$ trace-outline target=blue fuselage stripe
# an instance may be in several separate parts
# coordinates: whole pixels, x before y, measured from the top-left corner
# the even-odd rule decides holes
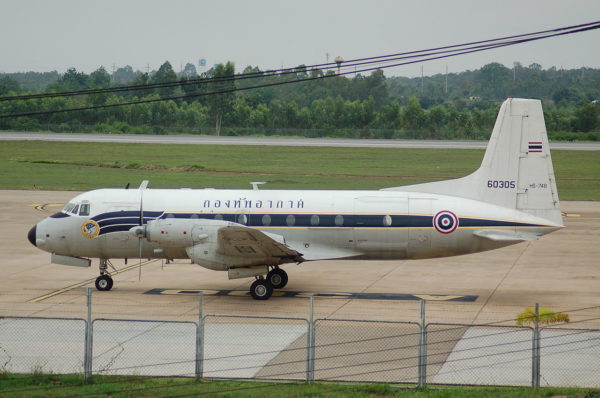
[[[323,214],[313,215],[309,214],[235,213],[220,214],[208,213],[180,213],[148,212],[144,211],[143,223],[160,218],[221,220],[238,223],[257,228],[266,227],[299,227],[322,228],[338,228],[342,227],[359,229],[364,228],[433,228],[433,216],[429,215],[341,214]],[[115,212],[100,214],[91,219],[97,221],[101,228],[100,234],[127,231],[139,224],[140,213],[133,211]],[[459,218],[459,228],[528,227],[544,227],[544,225],[508,221],[473,218]]]

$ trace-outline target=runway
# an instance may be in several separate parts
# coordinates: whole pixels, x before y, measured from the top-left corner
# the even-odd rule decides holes
[[[335,147],[391,148],[433,148],[456,149],[486,149],[488,141],[429,140],[395,140],[373,139],[348,139],[318,138],[250,137],[167,135],[139,135],[117,134],[75,134],[53,133],[5,132],[0,132],[0,140],[12,141],[19,140],[53,141],[68,142],[100,142],[195,145],[242,145],[267,146]],[[549,144],[552,150],[573,150],[596,151],[600,150],[600,142],[554,142]]]

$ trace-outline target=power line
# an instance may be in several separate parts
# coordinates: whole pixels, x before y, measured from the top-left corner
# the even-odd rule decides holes
[[[439,47],[421,50],[347,60],[343,64],[344,68],[387,62],[403,59],[421,57],[437,54],[457,52],[473,49],[491,49],[497,46],[512,45],[535,40],[596,29],[600,28],[600,21],[529,33]],[[271,75],[284,75],[313,70],[329,70],[337,68],[337,62],[308,65],[300,65],[296,67],[254,72],[210,78],[189,79],[169,82],[137,85],[130,85],[124,86],[52,93],[46,93],[4,97],[0,97],[0,101],[22,100],[39,98],[73,96],[150,89],[172,87],[187,85],[203,84],[211,82],[238,80],[250,78],[267,77]],[[403,64],[386,66],[391,67],[403,65]]]
[[[561,28],[541,32],[512,36],[519,38],[515,40],[511,39],[507,41],[502,38],[475,42],[471,42],[480,45],[465,47],[465,44],[434,48],[439,51],[422,50],[397,54],[359,59],[344,65],[344,68],[359,65],[390,62],[396,60],[418,58],[409,61],[387,65],[382,65],[351,71],[347,71],[336,74],[331,74],[304,78],[222,90],[161,98],[140,100],[120,103],[89,106],[46,111],[30,112],[8,115],[0,115],[0,119],[5,118],[35,116],[78,111],[102,109],[124,106],[192,98],[211,95],[227,94],[236,92],[317,80],[364,72],[401,66],[416,63],[424,62],[514,45],[542,39],[581,32],[600,28],[600,20],[592,23]],[[111,89],[102,89],[94,91],[86,90],[77,92],[49,93],[48,96],[57,96],[78,95],[105,92],[109,90],[122,90],[123,87]],[[179,82],[171,82],[142,86],[128,86],[127,90],[145,87],[152,88],[167,87],[181,84]],[[236,79],[235,74],[214,79],[211,81],[230,81]],[[279,75],[299,72],[298,67],[279,70],[285,72]],[[257,78],[259,73],[251,73],[241,76],[241,78]],[[338,66],[329,64],[328,68],[333,68]],[[266,77],[261,71],[260,77]],[[452,50],[444,50],[452,47]]]

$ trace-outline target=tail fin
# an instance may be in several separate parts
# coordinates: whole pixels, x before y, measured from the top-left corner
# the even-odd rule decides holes
[[[495,204],[499,206],[516,209],[548,220],[558,225],[562,225],[559,201],[542,108],[539,100],[509,98],[502,104],[480,168],[472,174],[458,179],[390,188],[386,190],[434,193],[463,197]]]

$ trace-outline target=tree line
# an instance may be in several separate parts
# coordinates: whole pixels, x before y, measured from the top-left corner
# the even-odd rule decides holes
[[[284,135],[320,137],[461,139],[484,139],[489,137],[501,102],[508,96],[542,99],[550,139],[576,140],[600,140],[600,70],[585,68],[570,70],[544,69],[536,63],[526,67],[516,63],[510,69],[498,63],[491,63],[477,70],[418,78],[386,77],[381,69],[367,75],[337,76],[335,72],[298,66],[290,72],[262,71],[256,67],[247,67],[237,75],[232,62],[217,65],[200,75],[191,63],[176,74],[168,60],[158,70],[150,72],[135,71],[129,66],[120,68],[110,75],[103,66],[88,75],[71,67],[65,74],[39,73],[0,74],[0,96],[41,92],[46,93],[174,82],[179,84],[145,90],[132,88],[123,91],[72,97],[60,97],[0,102],[0,115],[118,104],[127,102],[165,99],[161,101],[117,107],[25,117],[0,119],[0,129],[34,131],[140,133],[156,134],[177,133],[243,135]],[[232,90],[265,85],[269,87],[238,91]],[[226,76],[241,76],[236,79],[222,79]],[[251,80],[243,77],[252,74]],[[167,99],[174,96],[186,98]]]

